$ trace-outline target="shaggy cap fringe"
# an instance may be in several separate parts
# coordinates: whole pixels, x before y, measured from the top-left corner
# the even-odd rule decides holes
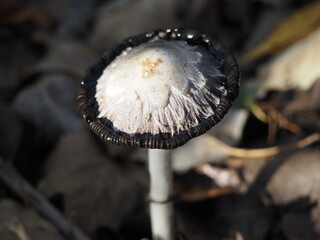
[[[93,131],[103,140],[114,144],[134,147],[168,149],[172,149],[181,146],[191,139],[204,133],[220,121],[228,111],[239,92],[240,78],[239,68],[233,55],[226,50],[220,43],[212,40],[204,34],[197,32],[178,29],[169,29],[165,30],[157,30],[134,36],[126,39],[112,50],[111,52],[102,56],[99,61],[87,70],[84,80],[81,84],[80,93],[78,99],[79,106],[83,116]],[[114,112],[121,104],[116,107],[112,101],[102,104],[99,98],[101,89],[96,87],[99,83],[99,79],[105,77],[104,73],[107,68],[109,69],[111,64],[118,61],[119,56],[128,54],[129,55],[131,51],[147,44],[165,44],[172,41],[180,41],[172,43],[182,43],[192,47],[208,55],[212,65],[205,64],[206,69],[203,74],[206,78],[205,87],[201,88],[195,89],[194,94],[190,91],[191,96],[197,104],[184,103],[180,104],[182,98],[177,91],[170,91],[171,100],[175,106],[164,107],[163,110],[156,109],[151,113],[158,124],[152,123],[148,124],[143,121],[143,117],[139,117],[137,113],[133,114],[132,109],[128,112],[127,116],[122,116],[124,111],[119,111],[119,116],[114,117]],[[217,68],[220,74],[213,76],[210,71],[217,71],[212,68]],[[196,85],[191,82],[195,79],[189,79],[188,85],[192,88]],[[125,104],[125,98],[122,98],[123,108],[127,108],[130,104]],[[191,116],[193,120],[186,119],[185,123],[181,123],[182,119]],[[107,109],[111,109],[114,108],[112,114],[108,114]],[[168,119],[171,115],[175,115],[173,120]],[[129,121],[127,126],[122,122]],[[159,119],[164,119],[162,124]],[[198,103],[203,100],[204,104]],[[193,105],[195,110],[191,110]],[[206,107],[200,109],[202,105]],[[133,119],[129,119],[132,114]],[[163,60],[159,60],[161,64]],[[124,64],[123,68],[127,68]],[[204,70],[201,66],[200,70]],[[178,106],[182,106],[179,110]]]

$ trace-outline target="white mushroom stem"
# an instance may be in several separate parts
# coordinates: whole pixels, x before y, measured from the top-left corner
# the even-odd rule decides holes
[[[154,149],[149,149],[149,163],[150,185],[150,206],[151,224],[152,230],[153,240],[174,240],[174,231],[173,214],[172,191],[172,176],[171,151],[166,150]]]

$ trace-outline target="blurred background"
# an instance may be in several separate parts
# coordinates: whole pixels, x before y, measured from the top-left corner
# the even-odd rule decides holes
[[[92,133],[82,119],[76,100],[81,81],[88,66],[92,65],[99,57],[126,37],[154,29],[180,26],[201,31],[219,41],[237,57],[242,74],[242,82],[240,95],[230,111],[221,123],[208,133],[193,140],[172,152],[176,198],[175,206],[177,225],[182,239],[275,240],[320,240],[320,234],[320,60],[320,1],[307,0],[181,0],[55,0],[0,0],[0,240],[42,240],[81,239],[67,235],[56,223],[46,217],[46,208],[39,210],[28,192],[28,184],[61,212],[63,218],[71,222],[93,240],[138,240],[151,237],[147,199],[149,185],[146,164],[147,153],[145,149],[131,149],[103,143]]]

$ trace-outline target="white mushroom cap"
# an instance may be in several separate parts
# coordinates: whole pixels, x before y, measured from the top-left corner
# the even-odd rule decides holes
[[[196,46],[192,46],[183,41],[176,41],[156,40],[151,42],[144,43],[134,48],[126,50],[106,67],[102,75],[97,81],[96,97],[100,112],[98,118],[108,118],[113,124],[114,129],[125,132],[130,135],[148,133],[154,134],[167,133],[173,135],[196,126],[203,120],[215,114],[215,108],[219,104],[221,97],[226,95],[223,78],[225,77],[219,69],[218,63],[211,54]],[[210,90],[210,81],[215,81],[216,92]]]
[[[82,85],[82,90],[79,96],[79,104],[84,116],[90,124],[91,128],[103,139],[113,143],[140,147],[159,148],[174,148],[183,144],[193,137],[200,135],[206,131],[219,121],[227,111],[238,92],[239,84],[239,73],[237,65],[233,57],[219,44],[211,42],[205,35],[190,34],[183,31],[170,29],[165,32],[159,31],[152,34],[139,35],[126,40],[112,53],[104,56],[99,62],[90,69]]]

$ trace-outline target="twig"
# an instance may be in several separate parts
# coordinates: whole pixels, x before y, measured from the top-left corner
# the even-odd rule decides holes
[[[276,139],[277,129],[277,124],[275,120],[271,117],[270,112],[269,110],[268,119],[268,133],[267,142],[270,143],[274,143],[275,139]]]
[[[292,122],[291,122],[286,118],[275,108],[271,108],[269,111],[269,114],[279,126],[295,134],[299,134],[301,132],[301,128],[296,124]]]
[[[72,224],[53,206],[36,190],[25,180],[20,175],[18,178],[18,174],[13,168],[10,164],[6,163],[0,157],[0,181],[9,189],[18,196],[23,199],[25,193],[29,203],[42,215],[46,218],[60,230],[66,237],[66,239],[79,240],[89,240],[89,238],[78,228]],[[23,183],[23,187],[21,186]]]
[[[258,104],[253,104],[251,108],[251,111],[256,118],[262,122],[267,123],[268,119],[268,117],[266,113],[262,110]]]
[[[217,188],[219,187],[205,188],[196,188],[198,187],[190,188],[191,187],[183,189],[178,189],[179,191],[179,197],[184,201],[188,202],[192,202],[204,200],[209,198],[212,199],[220,196],[229,194],[234,192],[234,189],[231,187],[225,187]]]
[[[267,117],[268,115],[267,121],[269,125],[269,129],[268,142],[270,142],[274,141],[277,129],[277,125],[284,129],[285,129],[293,133],[293,134],[297,134],[301,133],[301,129],[300,126],[288,120],[277,108],[282,108],[285,106],[282,106],[275,102],[262,102],[258,104],[263,110],[267,112]]]
[[[214,145],[219,147],[219,149],[227,153],[230,157],[245,158],[258,158],[269,157],[277,155],[281,153],[292,151],[296,149],[303,148],[316,142],[320,141],[320,134],[318,133],[314,133],[303,139],[294,143],[281,146],[279,146],[257,149],[247,149],[235,148],[228,145],[211,136],[207,135],[207,137],[210,137],[210,140]]]

